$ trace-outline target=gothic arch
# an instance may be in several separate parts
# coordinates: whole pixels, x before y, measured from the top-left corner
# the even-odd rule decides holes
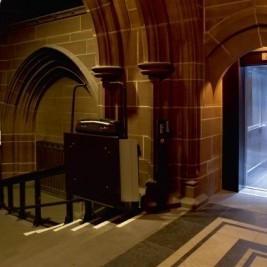
[[[31,123],[33,120],[41,99],[44,94],[49,87],[58,80],[64,77],[67,77],[75,81],[80,84],[86,84],[88,87],[93,98],[97,101],[96,85],[90,73],[83,64],[83,63],[76,58],[67,50],[56,46],[46,46],[37,50],[27,57],[17,70],[13,77],[8,89],[5,101],[5,106],[3,116],[3,127],[5,126],[5,122],[10,119],[11,113],[14,117],[14,120],[22,121]],[[9,121],[7,125],[11,125]],[[13,127],[17,127],[14,124]],[[2,129],[5,131],[6,128]]]
[[[96,103],[98,103],[97,90],[97,86],[90,72],[81,61],[66,49],[56,46],[44,46],[31,54],[24,60],[15,73],[8,88],[5,100],[2,116],[2,149],[3,153],[2,158],[2,164],[13,164],[13,171],[9,169],[9,172],[14,173],[19,172],[19,165],[22,160],[25,163],[30,162],[35,163],[35,155],[34,151],[35,145],[35,118],[40,101],[45,93],[51,85],[62,78],[66,77],[80,84],[85,84]],[[27,152],[24,151],[27,146]],[[2,171],[5,172],[5,167]]]
[[[139,15],[144,25],[145,33],[144,32],[143,44],[144,62],[171,62],[170,48],[171,38],[170,32],[168,10],[165,1],[159,1],[155,6],[155,2],[152,0],[145,1],[139,0],[136,1]]]
[[[99,66],[115,66],[124,67],[124,56],[122,52],[124,47],[123,41],[122,32],[130,28],[130,22],[129,15],[127,10],[125,1],[103,1],[105,2],[94,0],[85,0],[90,11],[94,24],[97,38],[99,53]]]
[[[253,50],[267,45],[267,35],[266,37],[267,22],[266,17],[267,13],[267,9],[250,7],[252,8],[245,9],[228,17],[222,21],[213,26],[210,30],[206,32],[206,36],[205,45],[208,62],[209,78],[214,88],[220,79],[228,68],[232,64],[242,56],[247,53]]]
[[[194,1],[159,1],[155,6],[155,1],[151,0],[136,0],[136,3],[140,22],[144,24],[143,52],[144,55],[143,62],[169,62],[173,64],[179,64],[182,62],[194,62],[200,58],[202,58],[202,51],[199,43],[202,43],[202,10],[201,5],[197,6]]]

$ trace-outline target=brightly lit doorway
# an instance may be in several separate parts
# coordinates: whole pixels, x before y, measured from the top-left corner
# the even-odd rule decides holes
[[[224,76],[223,81],[223,170],[222,185],[223,189],[236,192],[246,189],[253,190],[267,191],[267,59],[267,53],[259,51],[248,54],[232,65]]]
[[[253,65],[251,66],[243,66],[244,69],[242,78],[244,82],[245,102],[244,109],[245,107],[245,180],[245,186],[250,188],[267,190],[267,65]]]

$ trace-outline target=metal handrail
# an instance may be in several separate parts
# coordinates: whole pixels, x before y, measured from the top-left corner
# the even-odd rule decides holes
[[[35,208],[34,226],[38,226],[42,223],[41,212],[42,207],[66,204],[66,212],[65,223],[71,222],[73,219],[73,202],[81,202],[85,200],[79,199],[73,199],[72,195],[66,192],[66,199],[67,200],[41,204],[41,193],[40,180],[44,178],[56,175],[65,173],[65,165],[60,165],[52,168],[40,170],[11,177],[6,179],[0,180],[0,208],[4,208],[8,210],[9,214],[10,212],[19,210],[19,218],[22,219],[26,218],[25,209]],[[35,181],[35,204],[26,206],[25,203],[25,183],[31,181]],[[18,184],[20,185],[20,203],[19,207],[13,207],[13,185]],[[6,206],[4,202],[4,187],[7,187],[8,199],[8,205]]]
[[[6,179],[0,180],[0,186],[5,186],[18,184],[22,182],[25,182],[38,180],[42,178],[51,177],[49,176],[65,173],[65,165],[61,165],[59,166],[58,166],[47,169],[40,170],[22,174],[12,177]]]

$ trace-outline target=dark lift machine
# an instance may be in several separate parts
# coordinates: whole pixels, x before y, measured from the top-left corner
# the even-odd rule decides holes
[[[98,203],[108,207],[119,209],[139,205],[140,198],[139,191],[138,166],[138,146],[136,140],[126,138],[125,128],[126,121],[120,123],[119,121],[107,119],[84,119],[77,122],[76,127],[76,132],[73,132],[73,118],[75,93],[77,86],[74,90],[73,96],[71,132],[64,134],[65,167],[66,171],[66,182],[67,200],[76,197],[84,199],[86,204],[85,210],[84,221],[91,219],[93,217],[92,202]],[[67,216],[64,222],[69,222],[73,220],[72,215],[72,206],[67,206]],[[124,114],[123,118],[127,119]]]

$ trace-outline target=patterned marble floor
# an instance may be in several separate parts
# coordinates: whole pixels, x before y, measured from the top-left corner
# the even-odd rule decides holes
[[[170,224],[160,231],[154,234],[122,255],[105,265],[117,267],[128,266],[151,266],[166,267],[173,266],[196,267],[214,267],[248,266],[257,267],[267,266],[267,199],[265,198],[241,194],[232,194],[222,197],[216,197],[209,203],[197,211],[187,213]],[[243,199],[247,199],[254,207],[244,204]],[[239,201],[240,208],[234,207]]]
[[[219,217],[193,238],[160,264],[159,266],[182,266],[186,267],[213,266],[223,267],[228,266],[253,266],[258,267],[267,266],[267,229],[261,227],[257,227],[252,225],[231,220]]]

